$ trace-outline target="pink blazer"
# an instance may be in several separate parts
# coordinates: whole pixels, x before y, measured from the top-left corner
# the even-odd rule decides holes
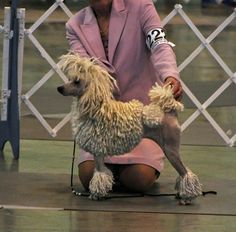
[[[149,100],[147,93],[151,87],[155,82],[162,83],[166,77],[171,76],[179,79],[175,56],[171,47],[167,44],[160,44],[152,54],[146,45],[146,36],[149,31],[157,27],[161,27],[160,19],[151,0],[113,0],[109,28],[108,60],[106,57],[101,38],[96,18],[90,6],[86,7],[73,16],[66,24],[67,36],[71,50],[77,52],[82,56],[99,58],[102,66],[106,68],[116,79],[119,87],[119,92],[115,94],[116,98],[123,101],[127,101],[135,98],[146,104]],[[108,163],[123,164],[129,164],[142,163],[153,167],[160,172],[164,165],[163,161],[164,155],[160,147],[153,141],[149,139],[143,139],[139,145],[132,151],[121,156],[106,157],[105,161]],[[79,163],[89,160],[93,160],[93,156],[87,152],[80,150]]]
[[[73,16],[66,24],[67,36],[71,50],[78,52],[82,56],[86,56],[99,58],[102,64],[117,80],[119,88],[119,92],[115,97],[120,100],[127,101],[135,98],[145,103],[149,102],[147,92],[155,82],[162,83],[166,77],[171,76],[179,79],[175,56],[171,47],[167,44],[160,44],[153,54],[146,45],[146,36],[149,31],[157,27],[161,27],[161,21],[151,0],[113,0],[109,28],[108,60],[106,57],[101,38],[96,18],[91,7],[86,7]]]

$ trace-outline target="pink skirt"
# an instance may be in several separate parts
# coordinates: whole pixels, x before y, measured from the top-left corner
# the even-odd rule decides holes
[[[122,155],[116,156],[107,156],[105,159],[105,163],[112,164],[144,164],[152,167],[158,171],[161,172],[164,167],[164,159],[165,157],[163,152],[159,145],[152,140],[151,139],[143,138],[140,143],[131,151]],[[79,152],[79,156],[77,164],[79,165],[81,163],[85,161],[92,160],[94,160],[93,156],[88,152],[83,151],[85,150],[80,149]]]

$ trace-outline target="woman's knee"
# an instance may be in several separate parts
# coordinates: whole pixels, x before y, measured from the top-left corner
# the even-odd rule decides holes
[[[84,162],[80,164],[79,163],[78,169],[79,167],[79,177],[82,184],[85,189],[88,190],[89,188],[89,183],[93,176],[94,172],[95,164],[93,160],[89,160]]]
[[[131,165],[121,165],[119,169],[119,177],[117,178],[122,185],[127,189],[134,192],[144,192],[150,188],[154,183],[158,177],[159,176],[159,172],[158,172],[153,168],[147,165],[141,164],[135,164]],[[93,176],[95,167],[95,162],[91,160],[79,164],[79,177],[81,182],[83,186],[86,190],[89,190],[89,183]],[[113,171],[111,167],[109,167],[112,171]]]
[[[120,173],[120,181],[123,186],[131,191],[138,192],[144,192],[148,190],[155,182],[156,180],[159,176],[159,172],[155,169],[147,165],[141,164],[134,164],[132,165],[128,165],[122,166]]]

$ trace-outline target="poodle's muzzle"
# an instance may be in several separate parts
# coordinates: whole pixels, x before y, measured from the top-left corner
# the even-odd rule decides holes
[[[75,96],[79,97],[82,96],[85,91],[85,85],[83,81],[78,80],[76,81],[72,81],[68,82],[61,86],[57,87],[57,91],[64,96]]]
[[[74,87],[72,84],[68,83],[67,84],[57,87],[57,91],[64,96],[77,96],[79,95],[78,90],[78,88]]]

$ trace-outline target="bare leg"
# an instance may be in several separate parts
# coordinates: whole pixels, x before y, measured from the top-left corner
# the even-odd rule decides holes
[[[82,184],[86,191],[90,190],[89,189],[89,183],[91,180],[93,176],[95,168],[95,162],[93,160],[89,160],[84,162],[80,164],[79,163],[78,169],[79,167],[79,177]]]
[[[124,187],[130,191],[135,192],[144,192],[150,188],[153,185],[160,174],[158,171],[151,167],[143,164],[120,165],[114,164],[116,165],[108,164],[107,163],[108,168],[112,170],[117,170],[117,178],[121,185],[121,187]],[[91,160],[83,162],[79,166],[79,177],[82,184],[84,188],[88,191],[89,191],[89,183],[91,180],[93,176],[95,167],[95,162]]]
[[[132,164],[130,165],[122,165],[120,168],[120,175],[119,180],[122,185],[129,190],[133,192],[144,192],[146,191],[153,185],[160,174],[153,168],[147,165],[141,164]]]

